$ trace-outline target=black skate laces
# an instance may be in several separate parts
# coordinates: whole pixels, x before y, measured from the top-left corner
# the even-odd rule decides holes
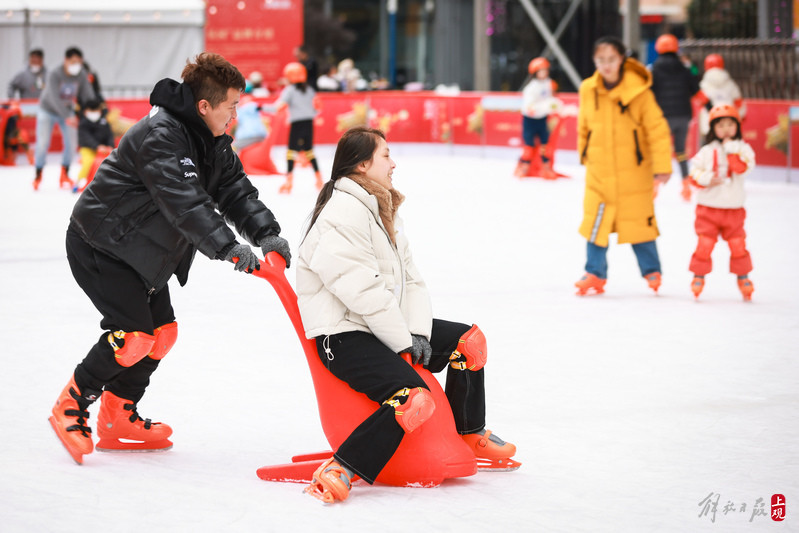
[[[67,416],[72,416],[77,417],[76,423],[66,428],[66,432],[80,431],[84,437],[90,438],[92,432],[91,428],[86,425],[89,417],[88,406],[81,408],[81,405],[83,398],[76,394],[74,390],[70,388],[70,394],[76,401],[79,409],[65,409],[63,413]]]
[[[135,421],[140,420],[144,422],[144,428],[148,430],[152,427],[152,420],[148,418],[146,419],[141,418],[137,411],[136,405],[132,403],[124,404],[123,407],[125,410],[132,411],[129,421],[132,423],[137,422]]]

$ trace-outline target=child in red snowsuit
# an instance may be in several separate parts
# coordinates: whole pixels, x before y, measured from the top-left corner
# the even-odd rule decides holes
[[[697,298],[704,287],[704,276],[712,270],[711,253],[719,235],[728,243],[730,250],[730,271],[737,275],[738,286],[745,300],[750,300],[754,287],[748,276],[752,269],[751,257],[745,245],[744,223],[745,219],[743,177],[755,167],[754,150],[742,138],[739,114],[733,105],[718,105],[710,110],[710,130],[707,135],[706,143],[691,160],[691,176],[700,188],[696,196],[697,202],[695,228],[698,236],[698,243],[688,268],[695,274],[691,288]]]

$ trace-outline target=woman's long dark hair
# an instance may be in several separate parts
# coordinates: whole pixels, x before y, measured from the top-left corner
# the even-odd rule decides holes
[[[385,139],[384,133],[378,129],[359,126],[350,129],[344,133],[338,142],[332,167],[330,180],[325,183],[318,196],[310,221],[306,235],[316,221],[319,215],[331,197],[334,189],[335,183],[339,178],[348,176],[357,173],[357,166],[363,162],[371,160],[377,148],[379,138]]]

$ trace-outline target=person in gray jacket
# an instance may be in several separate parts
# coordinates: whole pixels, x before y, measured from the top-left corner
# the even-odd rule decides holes
[[[72,47],[66,50],[63,65],[50,71],[45,88],[40,97],[36,123],[35,162],[36,172],[33,187],[37,191],[41,183],[42,172],[50,146],[54,125],[59,124],[63,143],[62,168],[58,186],[72,189],[74,184],[67,174],[75,151],[76,130],[78,122],[76,105],[78,101],[94,100],[96,96],[83,67],[83,55],[80,49]]]
[[[15,75],[11,82],[9,83],[7,95],[10,99],[16,98],[25,99],[38,99],[45,85],[47,71],[44,65],[44,52],[40,49],[32,49],[29,54],[29,61],[27,67]]]
[[[246,175],[225,131],[236,116],[236,106],[246,82],[238,69],[218,54],[202,53],[182,70],[183,84],[167,78],[158,82],[150,95],[151,112],[131,128],[97,170],[96,175],[75,204],[66,236],[67,257],[75,279],[102,315],[102,334],[76,369],[53,407],[50,421],[59,439],[77,463],[94,450],[87,407],[102,395],[97,427],[99,450],[161,450],[171,448],[171,427],[139,417],[136,407],[149,384],[150,377],[177,339],[178,329],[167,283],[173,275],[184,285],[197,250],[212,259],[236,262],[235,270],[251,272],[261,264],[249,245],[259,245],[263,253],[278,252],[290,266],[290,249],[272,212],[258,198],[258,192]],[[249,243],[240,244],[228,223]]]

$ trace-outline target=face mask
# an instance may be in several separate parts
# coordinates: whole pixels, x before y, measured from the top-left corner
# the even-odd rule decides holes
[[[72,63],[67,66],[67,71],[69,75],[74,76],[75,76],[80,73],[80,72],[82,68],[82,64],[80,63]]]
[[[87,111],[86,113],[85,111],[85,116],[89,121],[93,122],[97,122],[101,117],[101,111]]]
[[[41,66],[39,65],[31,65],[30,67],[30,71],[35,74],[40,72],[41,70]]]

